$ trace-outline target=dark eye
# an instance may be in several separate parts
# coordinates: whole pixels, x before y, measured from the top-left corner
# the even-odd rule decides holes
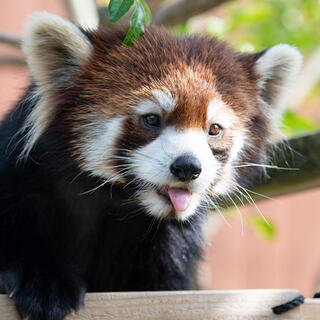
[[[222,130],[221,126],[217,124],[212,124],[209,129],[209,130],[208,134],[212,136],[219,136],[221,134]]]
[[[159,115],[153,114],[147,114],[142,117],[144,125],[150,128],[160,128],[161,124],[161,119]]]

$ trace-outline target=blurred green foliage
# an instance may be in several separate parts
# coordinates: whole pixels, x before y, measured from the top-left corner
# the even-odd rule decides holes
[[[222,37],[234,46],[243,51],[258,51],[279,43],[288,43],[297,46],[305,56],[309,54],[320,44],[320,0],[250,0],[244,1],[238,0],[229,2],[222,6],[221,13],[222,18],[213,17],[213,21],[208,24],[207,33]]]
[[[268,222],[265,221],[262,217],[258,216],[251,216],[249,220],[249,222],[256,234],[261,238],[265,240],[273,240],[276,236],[276,228],[274,223],[268,217]]]

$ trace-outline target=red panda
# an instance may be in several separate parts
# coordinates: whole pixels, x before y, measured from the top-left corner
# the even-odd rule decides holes
[[[302,60],[300,53],[289,45],[281,44],[256,54],[237,53],[221,40],[198,35],[178,37],[160,27],[151,26],[133,46],[127,47],[122,44],[126,31],[121,28],[86,31],[54,15],[41,13],[34,15],[26,30],[23,46],[32,76],[31,85],[16,106],[3,120],[0,126],[0,177],[0,276],[3,287],[13,300],[22,318],[59,320],[82,305],[85,291],[181,290],[190,288],[190,280],[196,263],[202,256],[202,225],[216,198],[227,196],[250,182],[259,171],[259,167],[241,166],[245,163],[265,164],[267,160],[269,147],[278,139],[281,110],[298,73]]]

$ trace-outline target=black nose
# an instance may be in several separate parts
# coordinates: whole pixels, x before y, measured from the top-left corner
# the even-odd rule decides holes
[[[201,172],[201,164],[199,160],[193,156],[187,155],[178,157],[171,165],[170,168],[171,173],[175,176],[179,178],[180,181],[189,181],[194,180],[198,178]]]

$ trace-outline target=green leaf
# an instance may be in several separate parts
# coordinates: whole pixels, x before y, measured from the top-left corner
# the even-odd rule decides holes
[[[275,225],[270,219],[269,217],[268,222],[268,224],[262,217],[258,216],[251,216],[249,220],[250,223],[253,228],[260,237],[267,240],[272,240],[275,238],[276,234],[276,230]]]
[[[112,23],[114,23],[120,19],[124,14],[126,14],[134,3],[134,0],[110,0],[108,7],[109,16]]]
[[[148,5],[145,0],[110,0],[108,7],[109,16],[111,21],[113,23],[119,20],[124,14],[128,12],[131,7],[135,4],[134,10],[130,20],[130,27],[126,36],[123,43],[126,45],[132,45],[134,41],[140,37],[144,33],[145,29],[145,25],[149,25],[152,20],[152,15]]]
[[[145,1],[146,0],[138,0],[138,1],[142,7],[144,12],[145,17],[144,22],[145,25],[147,26],[151,23],[152,19],[152,15],[149,7]]]
[[[130,27],[126,36],[123,43],[128,46],[132,45],[134,41],[140,37],[144,32],[145,28],[144,29],[145,17],[143,7],[139,4],[141,3],[136,3],[136,5],[132,16],[130,20]]]

